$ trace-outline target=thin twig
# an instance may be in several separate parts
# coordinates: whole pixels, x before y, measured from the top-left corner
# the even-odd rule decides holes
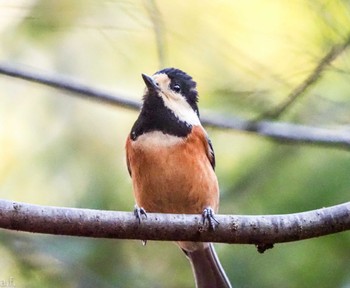
[[[104,238],[154,240],[181,241],[216,242],[227,243],[255,244],[261,247],[269,247],[271,244],[294,241],[322,236],[343,231],[350,230],[350,202],[326,208],[301,213],[281,215],[248,216],[232,215],[215,215],[219,223],[215,231],[202,226],[201,215],[167,214],[148,213],[147,217],[140,224],[132,212],[104,211],[98,210],[42,206],[4,200],[0,200],[0,228],[39,233]]]
[[[27,71],[23,69],[19,69],[10,65],[0,64],[0,74],[6,75],[12,77],[21,79],[26,80],[62,90],[72,93],[78,96],[96,101],[100,101],[107,104],[111,104],[130,109],[139,110],[141,106],[140,102],[129,99],[127,97],[99,89],[93,87],[68,78],[56,75],[49,75],[35,72],[31,71]]]
[[[350,130],[346,127],[336,129],[327,129],[274,121],[258,121],[254,122],[237,117],[219,115],[215,113],[206,112],[201,118],[201,124],[215,128],[222,129],[236,130],[254,133],[263,136],[279,141],[284,141],[294,143],[303,143],[349,149],[350,147]],[[22,79],[42,84],[69,92],[80,97],[135,110],[139,110],[141,106],[140,102],[136,101],[115,93],[109,92],[86,85],[65,77],[42,74],[13,67],[8,65],[0,64],[0,74]]]
[[[292,90],[288,95],[284,101],[272,109],[262,114],[258,119],[277,119],[293,105],[296,101],[298,99],[305,94],[305,92],[311,88],[319,79],[327,66],[331,64],[337,57],[349,47],[350,43],[350,33],[344,42],[340,44],[334,45],[326,55],[322,58],[314,69],[306,79],[299,85]]]
[[[166,45],[165,36],[164,21],[162,20],[162,16],[160,12],[156,2],[153,0],[146,0],[145,5],[151,21],[152,23],[155,36],[156,40],[157,50],[160,69],[165,67],[166,59],[166,54],[165,49]]]
[[[350,149],[350,131],[349,127],[340,127],[337,129],[328,129],[303,125],[274,121],[260,121],[254,122],[236,117],[229,117],[216,114],[207,113],[207,114],[201,121],[203,125],[215,128],[244,131],[254,133],[280,142],[289,143],[294,143],[309,144],[335,148]]]

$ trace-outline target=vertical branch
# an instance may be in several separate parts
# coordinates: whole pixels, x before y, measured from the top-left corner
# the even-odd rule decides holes
[[[154,33],[156,38],[156,42],[158,58],[159,62],[159,68],[164,68],[167,61],[166,62],[165,41],[164,22],[162,18],[161,12],[160,12],[156,3],[155,0],[146,0],[145,2],[145,6],[148,13],[153,26]]]

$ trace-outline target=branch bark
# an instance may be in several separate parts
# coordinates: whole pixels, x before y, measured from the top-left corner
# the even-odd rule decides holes
[[[21,231],[50,234],[104,238],[154,240],[214,242],[244,244],[254,244],[260,247],[268,248],[275,243],[295,241],[327,235],[343,231],[350,230],[350,202],[326,208],[300,213],[281,215],[246,216],[236,215],[215,215],[220,225],[213,231],[208,229],[201,224],[201,215],[167,214],[148,213],[147,218],[139,224],[131,212],[106,211],[85,209],[42,206],[4,200],[0,200],[0,228]]]
[[[200,118],[203,125],[215,128],[242,131],[254,133],[278,141],[286,141],[292,143],[296,143],[320,145],[330,147],[348,149],[350,148],[350,131],[348,127],[341,127],[335,130],[316,127],[307,126],[274,121],[253,121],[247,120],[237,117],[229,117],[207,112]],[[141,103],[123,96],[86,85],[65,77],[42,74],[13,67],[8,65],[0,64],[0,74],[41,84],[72,93],[85,99],[89,99],[129,109],[140,110]]]

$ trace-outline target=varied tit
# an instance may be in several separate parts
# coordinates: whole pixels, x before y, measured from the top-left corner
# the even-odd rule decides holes
[[[219,200],[219,190],[217,178],[214,171],[215,165],[215,157],[212,145],[206,132],[200,122],[198,106],[198,93],[196,89],[196,84],[190,76],[181,70],[173,68],[167,68],[157,72],[152,76],[142,75],[146,88],[140,113],[126,141],[127,167],[132,178],[133,190],[136,202],[135,214],[141,221],[141,216],[147,212],[186,214],[202,214],[203,220],[209,223],[209,227],[213,228],[218,224],[213,214],[218,212]],[[191,242],[177,242],[190,261],[195,278],[196,287],[218,288],[231,286],[211,243]]]

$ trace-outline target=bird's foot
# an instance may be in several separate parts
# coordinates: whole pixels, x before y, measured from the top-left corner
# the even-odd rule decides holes
[[[142,215],[146,220],[147,218],[147,214],[145,209],[141,207],[140,207],[137,205],[135,205],[134,208],[134,216],[135,216],[137,221],[138,221],[140,225],[141,223],[142,219]],[[147,244],[147,240],[141,240],[143,246],[145,246]]]
[[[147,218],[147,214],[144,208],[140,207],[137,205],[135,205],[134,208],[134,215],[138,221],[139,223],[140,224],[141,224],[142,218],[143,215],[146,220]]]
[[[209,229],[214,230],[215,230],[216,226],[220,225],[219,224],[219,222],[214,216],[215,214],[212,208],[211,207],[207,207],[203,210],[202,215],[202,222],[203,226],[205,226],[207,222],[209,226]]]

